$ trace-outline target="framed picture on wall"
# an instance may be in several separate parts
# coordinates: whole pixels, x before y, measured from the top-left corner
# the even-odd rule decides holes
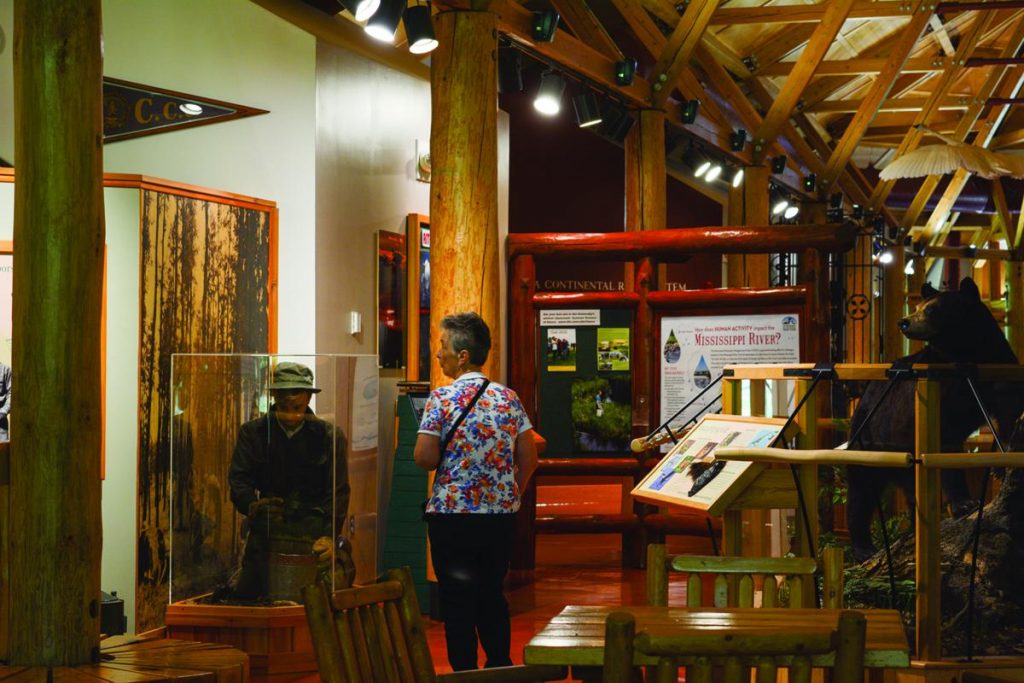
[[[377,330],[378,361],[381,368],[401,368],[406,362],[405,342],[406,274],[407,260],[406,235],[385,231],[377,231],[377,249],[378,311]]]
[[[429,381],[431,364],[430,333],[430,229],[429,217],[420,214],[408,214],[406,225],[407,270],[406,323],[406,380],[411,381]]]

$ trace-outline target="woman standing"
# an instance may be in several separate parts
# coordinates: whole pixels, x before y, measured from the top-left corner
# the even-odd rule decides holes
[[[538,463],[532,426],[515,392],[486,378],[480,371],[488,356],[492,339],[487,325],[476,312],[446,316],[441,323],[441,347],[436,356],[445,375],[453,379],[453,384],[433,390],[426,404],[414,453],[415,463],[425,469],[437,471],[426,511],[433,566],[437,579],[449,661],[454,671],[477,669],[477,643],[483,645],[487,668],[510,665],[510,615],[503,591],[514,531],[514,513],[519,510],[521,495]]]

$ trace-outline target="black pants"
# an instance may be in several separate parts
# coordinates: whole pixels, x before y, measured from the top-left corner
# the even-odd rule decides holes
[[[437,577],[442,618],[444,622],[449,663],[455,671],[477,669],[477,639],[485,651],[487,668],[511,665],[510,652],[510,618],[508,606],[503,593],[503,582],[508,569],[515,519],[513,514],[432,514],[427,516],[433,568]]]

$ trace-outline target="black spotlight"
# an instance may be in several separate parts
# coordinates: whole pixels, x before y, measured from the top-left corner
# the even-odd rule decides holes
[[[524,88],[522,76],[522,70],[521,53],[516,49],[510,46],[503,46],[498,48],[498,93],[503,94],[517,92],[522,92]]]
[[[535,41],[540,42],[553,42],[554,40],[560,16],[555,10],[550,10],[537,11],[533,13],[532,30],[532,36]]]
[[[972,258],[976,255],[977,251],[977,245],[969,244],[964,247],[965,254],[969,257],[973,257]]]
[[[885,219],[883,215],[877,213],[872,219],[873,232],[880,237],[885,237]]]
[[[843,201],[843,195],[841,192],[838,192],[830,194],[829,199],[829,208],[834,209],[842,209]]]
[[[417,5],[409,6],[404,12],[403,19],[410,52],[414,54],[425,54],[435,49],[438,45],[435,35],[431,17],[431,11],[429,5]]]
[[[860,204],[854,203],[851,208],[851,218],[855,220],[861,220],[864,216],[864,209]]]
[[[341,5],[351,13],[356,20],[361,22],[366,20],[376,12],[380,4],[380,0],[340,0]]]
[[[729,142],[731,151],[742,151],[746,141],[747,131],[741,128],[730,134]]]
[[[381,0],[380,7],[369,19],[364,29],[374,39],[384,42],[393,42],[403,12],[406,6],[405,0]]]
[[[580,128],[591,127],[601,123],[602,119],[596,98],[593,92],[587,91],[576,95],[572,99],[577,122]]]
[[[601,109],[602,122],[598,128],[598,133],[620,144],[624,142],[627,135],[634,124],[634,120],[624,108],[612,102],[607,102]]]
[[[629,85],[633,82],[634,76],[638,66],[638,60],[634,58],[627,58],[615,63],[615,80],[618,85]]]
[[[917,256],[921,257],[925,256],[928,247],[928,243],[926,238],[921,238],[913,243],[912,247],[914,252]]]
[[[691,124],[695,122],[700,105],[700,101],[696,99],[691,99],[682,103],[681,108],[681,119],[683,124]]]
[[[811,193],[815,192],[816,188],[816,176],[814,173],[810,173],[804,176],[802,184],[804,191]]]
[[[771,158],[771,172],[774,174],[781,174],[785,171],[787,159],[786,155],[779,155]]]

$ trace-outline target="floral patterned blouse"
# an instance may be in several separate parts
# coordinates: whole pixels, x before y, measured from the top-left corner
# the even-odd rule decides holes
[[[533,428],[515,391],[492,381],[459,427],[456,435],[450,441],[437,469],[431,496],[427,503],[426,512],[443,514],[460,513],[499,514],[516,512],[520,505],[520,493],[515,482],[514,447],[518,435]],[[485,378],[480,372],[462,374],[453,384],[435,389],[428,398],[418,432],[443,437],[479,389]]]

